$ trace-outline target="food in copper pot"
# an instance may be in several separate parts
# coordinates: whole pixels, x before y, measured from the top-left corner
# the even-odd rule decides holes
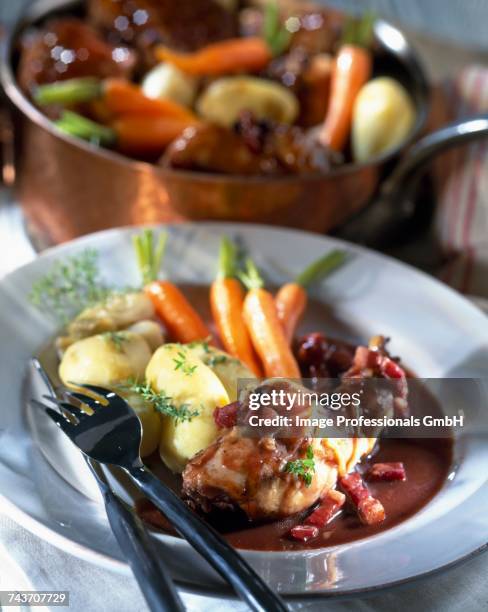
[[[67,134],[116,151],[127,156],[180,169],[239,175],[324,174],[341,165],[370,159],[401,146],[413,129],[415,113],[408,94],[389,76],[389,87],[378,85],[378,80],[372,80],[375,54],[373,42],[373,18],[347,19],[332,11],[309,4],[207,0],[198,3],[145,0],[88,1],[85,17],[58,17],[24,34],[18,69],[18,82],[35,104],[51,118],[58,129]],[[382,112],[368,102],[371,90],[382,103]],[[214,144],[217,133],[229,158]]]

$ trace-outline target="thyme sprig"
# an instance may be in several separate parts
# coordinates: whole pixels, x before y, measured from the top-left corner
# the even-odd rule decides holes
[[[198,410],[192,410],[190,403],[184,403],[177,406],[174,402],[172,397],[166,395],[164,391],[158,392],[154,391],[147,381],[139,382],[133,379],[129,379],[126,383],[119,385],[120,389],[134,393],[138,395],[144,400],[150,403],[154,406],[155,410],[165,415],[173,418],[177,421],[189,421],[200,414]]]
[[[103,332],[103,335],[107,340],[113,344],[118,352],[122,352],[124,343],[127,342],[128,338],[126,334],[122,332],[113,331]]]
[[[176,364],[174,370],[181,370],[187,377],[193,374],[197,368],[197,365],[190,365],[187,360],[187,356],[184,352],[180,351],[177,354],[177,358],[173,358],[173,362]]]
[[[34,283],[29,296],[29,301],[41,311],[49,314],[63,323],[67,322],[82,310],[103,300],[111,293],[111,289],[101,281],[98,264],[98,252],[92,249],[87,249],[78,255],[70,257],[63,261],[55,262],[48,273]]]

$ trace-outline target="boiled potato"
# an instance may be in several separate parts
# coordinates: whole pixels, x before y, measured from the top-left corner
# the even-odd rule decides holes
[[[153,352],[164,343],[164,334],[161,325],[155,321],[147,320],[146,320],[135,323],[127,328],[127,331],[135,333],[143,337],[147,342],[152,352]]]
[[[299,112],[299,104],[294,94],[280,84],[267,80],[249,76],[237,76],[217,79],[206,89],[197,102],[197,111],[205,119],[214,123],[228,127],[232,126],[237,120],[242,111],[251,111],[257,119],[266,119],[289,124],[293,123]]]
[[[161,419],[161,415],[155,410],[153,405],[143,399],[139,395],[129,392],[122,392],[118,390],[119,395],[123,396],[134,410],[141,422],[142,428],[142,438],[140,450],[141,457],[145,457],[151,454],[158,449],[161,436],[162,424]]]
[[[129,332],[108,332],[79,340],[70,346],[64,354],[59,367],[59,375],[62,381],[66,386],[70,383],[92,384],[110,388],[131,378],[142,379],[147,365],[151,357],[151,352],[148,344],[142,336]]]
[[[176,408],[186,407],[190,411],[198,411],[198,415],[189,420],[177,420],[173,417],[166,415],[162,417],[162,433],[159,449],[162,460],[171,469],[176,472],[181,472],[190,458],[213,442],[219,433],[213,418],[215,408],[229,403],[229,397],[224,386],[215,373],[200,359],[191,353],[186,347],[179,344],[166,344],[159,348],[152,357],[146,369],[146,380],[153,390],[169,397],[172,405]]]
[[[191,107],[196,96],[198,85],[198,80],[194,77],[190,76],[171,64],[167,63],[163,63],[156,66],[146,74],[142,82],[142,90],[147,97],[155,99],[169,99],[181,105]]]
[[[83,310],[67,327],[67,334],[57,339],[57,348],[62,352],[75,341],[90,336],[104,332],[120,330],[138,321],[155,318],[155,311],[150,299],[143,292],[131,292],[120,294],[113,294],[101,303]]]
[[[360,91],[355,101],[353,113],[352,130],[352,147],[355,160],[362,162],[393,150],[399,146],[406,140],[414,125],[416,117],[415,107],[408,93],[399,82],[389,77],[379,77],[368,82]]]
[[[203,361],[218,377],[224,386],[231,402],[237,401],[237,383],[239,379],[256,379],[255,375],[238,359],[231,356],[227,353],[205,343],[194,343],[191,345],[187,345],[190,353]]]

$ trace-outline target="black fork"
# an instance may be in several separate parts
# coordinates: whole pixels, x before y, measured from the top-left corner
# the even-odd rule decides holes
[[[93,385],[78,385],[82,392],[67,390],[65,394],[67,401],[45,397],[49,401],[57,405],[61,412],[36,401],[82,452],[95,461],[114,465],[123,469],[147,497],[159,508],[181,536],[187,540],[233,588],[238,595],[254,610],[265,612],[286,611],[287,607],[281,598],[271,589],[234,548],[230,545],[210,526],[189,508],[176,494],[149,471],[143,464],[139,454],[142,432],[141,423],[133,410],[125,400],[112,391]],[[81,406],[88,406],[93,412],[90,416]]]
[[[176,590],[168,571],[164,566],[160,557],[153,546],[142,522],[133,511],[117,497],[112,492],[99,463],[84,455],[86,462],[94,476],[102,494],[108,519],[114,535],[132,570],[150,610],[154,612],[184,612],[185,607]],[[31,363],[35,370],[43,381],[50,395],[43,398],[57,402],[57,396],[53,386],[47,374],[37,359],[32,359]],[[33,403],[45,409],[44,404],[32,399]]]

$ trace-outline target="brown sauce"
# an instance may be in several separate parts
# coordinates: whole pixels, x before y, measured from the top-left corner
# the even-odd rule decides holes
[[[383,482],[367,483],[372,495],[381,501],[386,511],[386,520],[379,525],[369,526],[362,524],[354,513],[343,512],[319,533],[318,537],[305,543],[291,540],[287,535],[291,527],[300,523],[307,513],[293,516],[284,520],[258,524],[251,523],[239,512],[216,513],[205,517],[215,528],[225,535],[226,539],[237,548],[268,551],[299,550],[324,548],[366,538],[393,527],[413,516],[439,492],[452,469],[453,439],[381,439],[373,456],[363,461],[358,468],[363,473],[367,472],[369,464],[380,462],[404,462],[408,480],[404,482]],[[351,340],[356,340],[353,329],[335,319],[333,313],[322,304],[311,300],[307,312],[307,318],[298,330],[299,334],[318,330]],[[206,321],[211,321],[207,287],[182,284],[181,288]],[[150,524],[167,532],[174,533],[172,528],[160,512],[148,500],[138,500],[137,505],[138,514]],[[157,452],[144,461],[158,477],[178,493],[181,489],[181,478],[172,474],[161,462]],[[418,415],[427,412],[435,416],[442,415],[442,408],[428,391],[420,389],[415,404],[410,406],[411,414]],[[57,380],[57,359],[52,343],[38,356],[53,380]]]
[[[217,514],[207,517],[214,527],[225,534],[226,539],[237,548],[256,550],[275,551],[313,549],[329,547],[365,538],[391,528],[411,517],[423,507],[439,492],[446,480],[452,465],[452,439],[428,439],[386,439],[381,441],[379,449],[370,459],[362,462],[359,471],[366,472],[370,464],[377,462],[404,462],[408,479],[404,482],[383,482],[367,483],[372,495],[381,501],[386,511],[386,519],[382,524],[371,526],[363,525],[355,514],[344,512],[319,533],[318,537],[307,542],[297,542],[290,539],[287,535],[291,527],[301,522],[303,515],[296,515],[280,521],[258,524],[252,524],[239,514],[225,513]],[[144,501],[138,505],[139,514],[152,525],[167,531],[169,526],[163,516],[149,503]],[[162,467],[158,457],[154,455],[148,462],[154,471],[159,472]]]

